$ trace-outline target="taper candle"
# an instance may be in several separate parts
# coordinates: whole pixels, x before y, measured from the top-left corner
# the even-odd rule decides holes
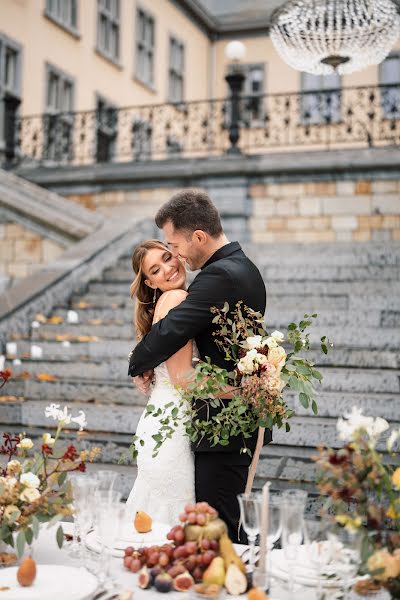
[[[260,539],[259,568],[260,572],[266,572],[267,547],[268,533],[269,505],[269,492],[270,482],[266,482],[262,490],[261,520],[260,531]]]

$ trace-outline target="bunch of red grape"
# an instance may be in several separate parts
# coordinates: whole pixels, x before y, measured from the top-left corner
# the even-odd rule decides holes
[[[185,532],[183,523],[203,525],[210,519],[216,518],[218,512],[203,501],[194,505],[187,505],[184,513],[179,517],[182,524],[174,526],[167,535],[167,539],[173,543],[146,547],[135,550],[131,547],[125,548],[124,566],[136,574],[144,565],[152,570],[154,576],[162,572],[166,572],[173,578],[187,570],[195,580],[201,580],[204,572],[213,559],[218,555],[219,545],[218,541],[204,538],[197,541],[185,541]]]
[[[195,524],[203,526],[212,518],[218,518],[218,512],[206,502],[199,502],[195,504],[186,504],[184,511],[179,517],[179,519],[182,523]]]

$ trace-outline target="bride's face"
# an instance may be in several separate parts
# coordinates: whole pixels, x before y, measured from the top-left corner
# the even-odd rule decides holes
[[[151,248],[146,254],[143,260],[142,266],[142,270],[146,278],[145,283],[154,289],[158,289],[164,292],[173,289],[184,289],[186,284],[186,274],[184,266],[180,259],[172,256],[171,251],[155,248]]]

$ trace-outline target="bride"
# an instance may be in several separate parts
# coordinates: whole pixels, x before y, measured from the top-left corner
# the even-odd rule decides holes
[[[156,521],[175,525],[186,503],[195,503],[194,460],[189,438],[185,434],[182,422],[172,436],[162,444],[156,457],[152,457],[155,441],[152,436],[159,432],[159,418],[152,415],[146,416],[146,409],[140,418],[136,433],[138,439],[143,440],[145,445],[138,444],[137,469],[137,478],[126,502],[133,512],[144,510]],[[173,256],[166,246],[158,240],[148,240],[136,247],[132,257],[132,265],[136,276],[131,286],[131,297],[136,299],[135,312],[135,323],[136,335],[139,340],[149,332],[152,326],[186,298],[186,271],[181,260]],[[189,374],[192,370],[193,344],[190,340],[186,345],[166,361],[155,368],[153,386],[149,401],[156,409],[164,407],[167,403],[174,402],[179,406],[180,395],[174,386],[187,384]]]

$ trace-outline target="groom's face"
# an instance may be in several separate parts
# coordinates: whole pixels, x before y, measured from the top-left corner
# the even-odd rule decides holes
[[[163,227],[163,231],[169,248],[173,256],[179,257],[184,260],[192,271],[201,268],[204,263],[204,249],[195,232],[191,234],[186,231],[174,229],[172,223],[168,221]]]

